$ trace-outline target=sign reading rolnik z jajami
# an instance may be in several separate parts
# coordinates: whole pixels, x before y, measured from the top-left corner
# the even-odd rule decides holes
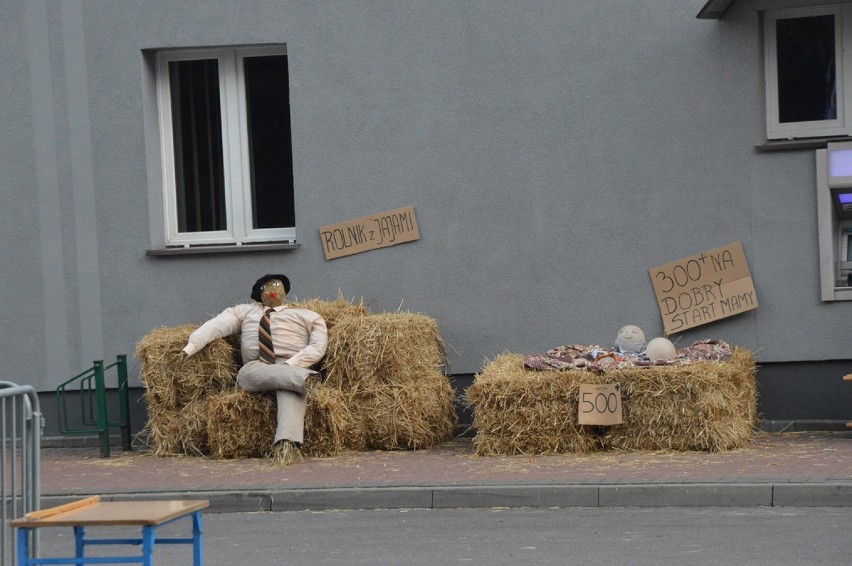
[[[320,235],[326,261],[337,258],[417,240],[421,237],[413,207],[408,206],[397,209],[326,226],[320,227]]]

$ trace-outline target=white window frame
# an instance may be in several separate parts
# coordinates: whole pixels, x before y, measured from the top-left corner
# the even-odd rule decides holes
[[[165,241],[167,246],[181,246],[296,241],[296,227],[253,229],[253,215],[249,160],[248,125],[243,61],[245,57],[279,55],[287,55],[286,45],[242,47],[166,50],[157,53],[156,64],[157,98],[160,128],[165,220]],[[227,230],[192,232],[179,232],[178,227],[177,198],[175,176],[171,91],[168,66],[171,61],[214,59],[218,60],[224,184]]]
[[[767,139],[788,139],[845,135],[852,133],[852,126],[847,119],[852,107],[852,101],[848,98],[852,90],[844,83],[847,77],[852,78],[851,57],[844,57],[845,42],[852,41],[852,8],[841,5],[827,5],[798,8],[771,10],[764,13],[764,32]],[[822,15],[835,15],[836,92],[837,110],[837,118],[833,120],[826,120],[783,123],[779,121],[776,27],[776,21],[783,19],[807,17]]]

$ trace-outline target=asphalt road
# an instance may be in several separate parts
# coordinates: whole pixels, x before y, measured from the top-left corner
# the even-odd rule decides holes
[[[204,562],[205,566],[352,565],[505,565],[524,564],[547,565],[751,565],[852,565],[852,507],[835,508],[608,508],[530,509],[385,510],[214,514],[204,514]],[[42,529],[40,553],[42,557],[73,553],[72,529]],[[159,545],[155,552],[155,564],[163,566],[191,565],[191,547],[182,545]],[[160,535],[178,535],[190,525],[181,521],[160,529]],[[126,531],[103,531],[107,536],[131,535]],[[88,535],[101,534],[94,527]],[[102,549],[93,548],[93,556]]]

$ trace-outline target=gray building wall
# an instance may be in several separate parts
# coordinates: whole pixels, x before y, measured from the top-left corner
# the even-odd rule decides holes
[[[154,327],[202,321],[230,305],[248,300],[251,284],[262,273],[283,271],[291,276],[295,298],[363,297],[373,310],[406,309],[434,316],[449,347],[451,373],[472,374],[500,352],[534,353],[565,343],[611,343],[622,324],[639,324],[650,338],[664,333],[648,268],[738,240],[743,242],[761,306],[756,310],[673,336],[681,346],[703,338],[718,338],[752,349],[761,363],[849,360],[850,302],[820,302],[814,151],[759,152],[754,148],[765,140],[763,68],[758,10],[768,2],[737,1],[721,22],[695,19],[702,2],[599,0],[594,2],[428,1],[352,1],[328,2],[197,0],[0,0],[0,195],[0,239],[3,378],[49,390],[98,359],[133,352],[136,343]],[[144,252],[162,241],[157,131],[151,55],[161,48],[286,43],[289,57],[298,250],[149,258]],[[318,227],[413,204],[422,233],[420,241],[330,261],[324,261]],[[49,345],[43,355],[32,339]]]

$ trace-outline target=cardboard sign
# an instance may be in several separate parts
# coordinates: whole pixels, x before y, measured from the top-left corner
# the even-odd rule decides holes
[[[622,423],[622,407],[620,389],[619,384],[605,384],[601,385],[585,384],[579,384],[578,425],[613,425]]]
[[[741,242],[733,243],[651,269],[650,273],[663,321],[666,335],[709,323],[757,308],[758,301]]]
[[[326,261],[337,258],[417,240],[420,238],[419,231],[413,207],[409,206],[319,228]]]

